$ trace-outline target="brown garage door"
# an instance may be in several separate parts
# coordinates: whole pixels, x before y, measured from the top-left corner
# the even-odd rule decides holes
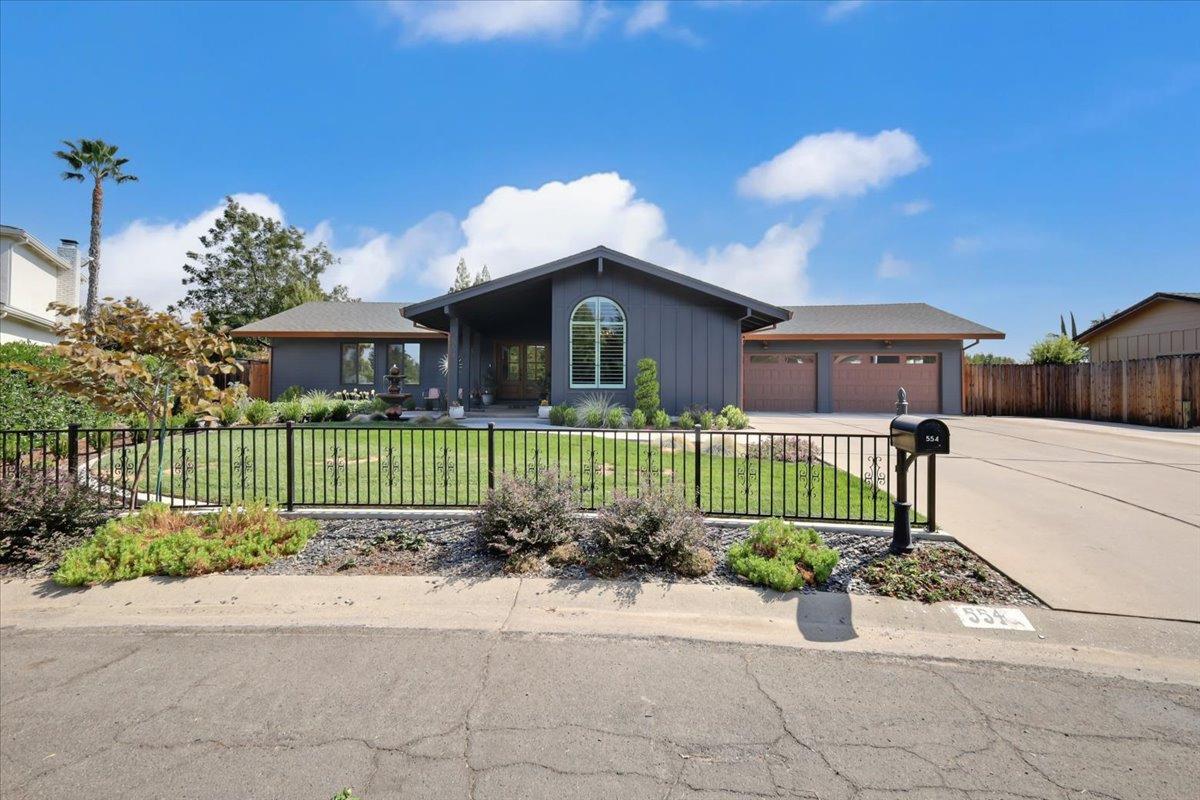
[[[811,412],[816,410],[816,376],[815,355],[807,353],[746,353],[744,357],[744,405],[748,411],[776,411]]]
[[[916,413],[935,413],[940,411],[940,368],[938,355],[924,354],[881,354],[850,353],[834,355],[832,373],[833,409],[837,412],[894,412],[897,389],[902,386],[906,389],[910,411]]]

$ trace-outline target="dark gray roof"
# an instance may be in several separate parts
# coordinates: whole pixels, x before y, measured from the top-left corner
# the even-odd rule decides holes
[[[1093,335],[1153,303],[1163,300],[1178,300],[1192,302],[1200,302],[1200,292],[1157,292],[1140,301],[1110,316],[1103,319],[1080,333],[1075,337],[1075,341],[1085,341]]]
[[[499,277],[479,285],[408,305],[405,310],[406,314],[431,326],[448,324],[442,309],[448,304],[462,302],[527,281],[531,281],[557,271],[598,259],[622,265],[664,280],[719,299],[745,309],[746,315],[742,322],[743,331],[754,330],[787,319],[788,313],[785,309],[628,255],[601,245],[585,251],[534,267]]]
[[[234,335],[262,337],[313,337],[342,334],[391,336],[396,335],[443,335],[417,325],[402,315],[403,302],[358,302],[312,301],[233,330]]]
[[[877,338],[883,336],[918,338],[1005,338],[1002,332],[958,316],[924,303],[891,303],[880,304],[786,306],[792,313],[791,319],[768,329],[748,335],[752,338],[792,335],[798,337],[827,338]]]

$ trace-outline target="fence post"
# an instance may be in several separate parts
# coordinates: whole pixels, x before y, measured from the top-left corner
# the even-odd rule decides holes
[[[80,425],[77,423],[68,423],[68,465],[70,477],[69,479],[73,482],[77,480],[77,475],[79,464],[79,433]]]
[[[697,509],[701,509],[701,465],[702,461],[701,456],[701,424],[694,424],[694,501]]]
[[[294,440],[293,436],[294,430],[294,426],[293,422],[289,420],[286,425],[286,510],[290,512],[294,510]]]
[[[931,454],[927,458],[928,462],[927,479],[927,508],[926,512],[927,520],[927,529],[932,532],[936,530],[936,455]]]
[[[494,466],[494,440],[495,424],[489,421],[488,426],[487,444],[488,446],[488,471],[487,475],[489,494],[494,488],[495,475]]]

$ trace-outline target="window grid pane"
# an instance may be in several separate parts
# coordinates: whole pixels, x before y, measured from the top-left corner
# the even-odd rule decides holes
[[[570,388],[625,388],[625,356],[626,330],[624,313],[614,301],[603,297],[590,297],[578,304],[571,316],[570,337]]]

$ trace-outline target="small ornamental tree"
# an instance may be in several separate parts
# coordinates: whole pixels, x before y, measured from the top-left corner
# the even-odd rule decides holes
[[[642,358],[637,363],[637,374],[635,378],[634,401],[635,407],[643,412],[647,419],[652,419],[655,413],[660,407],[660,385],[658,379],[657,363],[652,358]]]
[[[1032,346],[1029,352],[1030,362],[1034,364],[1077,364],[1086,361],[1088,356],[1088,351],[1086,347],[1067,336],[1050,334]]]
[[[195,313],[187,323],[167,312],[155,312],[132,298],[117,302],[107,298],[91,320],[56,325],[60,343],[51,350],[66,363],[55,370],[35,370],[35,379],[71,394],[88,399],[101,409],[124,415],[136,415],[145,420],[147,443],[153,438],[156,426],[165,420],[177,402],[184,413],[210,418],[228,397],[215,385],[214,374],[231,374],[241,370],[234,357],[235,345],[224,331],[212,332],[205,328],[203,315]],[[149,447],[136,461],[133,486],[137,486],[149,454]],[[77,309],[55,303],[50,308],[68,319]]]

